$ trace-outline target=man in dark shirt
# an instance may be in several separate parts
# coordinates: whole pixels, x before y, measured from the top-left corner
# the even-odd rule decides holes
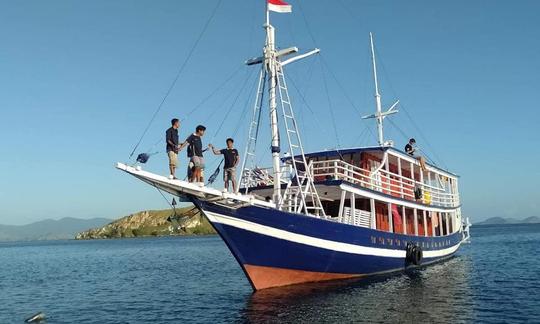
[[[224,172],[223,177],[225,187],[225,191],[228,191],[229,185],[229,181],[231,181],[233,188],[233,192],[237,192],[236,171],[236,167],[239,161],[239,154],[237,150],[233,146],[235,141],[231,138],[228,138],[226,141],[227,148],[225,149],[218,150],[211,144],[208,145],[212,150],[215,155],[224,155],[224,163],[225,161],[223,172]]]
[[[189,145],[188,147],[187,154],[190,159],[190,162],[192,173],[190,178],[190,182],[198,182],[204,186],[204,181],[202,173],[205,167],[204,162],[202,144],[202,137],[205,133],[206,127],[202,125],[198,125],[194,134],[192,134],[180,145],[179,150],[182,150],[185,146]]]
[[[169,159],[170,179],[177,179],[175,176],[175,171],[177,167],[178,159],[177,155],[179,151],[179,141],[178,130],[180,126],[180,122],[177,118],[171,120],[171,126],[166,132],[166,148]]]
[[[425,160],[422,156],[418,156],[415,154],[417,150],[417,149],[415,146],[416,142],[414,138],[411,138],[408,143],[405,147],[405,152],[411,156],[415,157],[419,162],[422,169],[423,170],[425,171],[426,169]]]
[[[406,144],[405,148],[405,152],[413,157],[416,150],[416,148],[414,146],[416,142],[414,138],[411,138],[407,144]]]

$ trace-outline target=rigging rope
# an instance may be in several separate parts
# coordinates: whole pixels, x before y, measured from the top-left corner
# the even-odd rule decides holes
[[[360,109],[356,106],[352,100],[348,95],[343,86],[330,68],[328,64],[325,59],[325,56],[319,53],[320,60],[326,67],[332,77],[344,95],[347,100],[358,114],[362,116]],[[312,31],[309,23],[305,15],[304,11],[302,7],[301,2],[298,2],[299,10],[302,16],[304,23],[306,26],[309,35],[314,45],[317,47],[317,42]],[[326,84],[326,80],[324,80],[325,84],[325,88],[327,88]],[[339,140],[337,137],[338,144],[339,146]],[[323,78],[325,77],[323,72]],[[367,125],[364,127],[368,128]]]
[[[329,107],[331,118],[332,124],[337,142],[337,146],[340,147],[340,142],[337,128],[335,118],[331,101],[328,88],[326,77],[324,70],[324,68],[321,64],[321,71],[323,76],[323,80],[324,88],[326,95]]]
[[[195,42],[188,53],[186,58],[180,67],[173,81],[165,94],[146,127],[137,143],[130,154],[129,158],[131,158],[142,141],[148,130],[158,114],[166,100],[175,86],[180,76],[187,65],[200,41],[208,28],[216,13],[220,5],[223,0],[218,0],[211,14],[205,23],[202,29]]]
[[[244,65],[242,64],[235,70],[220,84],[208,95],[202,99],[200,103],[198,104],[180,120],[183,121],[209,100],[234,78],[242,68]],[[147,153],[153,151],[156,146],[164,140],[161,135],[154,143],[153,145],[148,148],[145,152]],[[157,154],[163,152],[161,150],[156,152],[149,154],[152,155]],[[228,96],[224,101],[228,100]]]
[[[222,119],[220,124],[218,128],[214,134],[210,142],[212,142],[220,131],[232,110],[236,104],[240,96],[244,90],[249,80],[253,74],[254,69],[251,69],[246,72],[246,76],[243,83],[225,115]]]
[[[400,110],[405,112],[406,117],[407,117],[422,139],[430,149],[433,154],[439,163],[441,165],[445,168],[448,169],[447,165],[444,162],[438,155],[436,151],[422,131],[420,127],[417,124],[409,113],[404,104],[400,102],[399,107],[400,105]],[[381,66],[391,91],[396,98],[396,92],[388,73],[384,65],[384,61],[380,55],[376,55]],[[407,141],[413,136],[404,136]],[[381,51],[377,48],[376,54]],[[432,159],[432,163],[435,165],[437,164]],[[424,150],[424,155],[426,153]]]

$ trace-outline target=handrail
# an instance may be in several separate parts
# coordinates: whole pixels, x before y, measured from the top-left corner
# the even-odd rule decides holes
[[[386,191],[397,194],[404,198],[407,197],[415,200],[414,191],[418,186],[425,192],[429,193],[431,197],[431,204],[449,206],[456,206],[459,200],[456,193],[449,193],[443,188],[434,186],[405,177],[386,170],[382,170],[379,166],[378,173],[358,167],[341,160],[337,159],[333,160],[317,161],[312,164],[313,176],[332,176],[335,178],[343,178],[351,182],[380,191]],[[374,176],[378,174],[378,179]],[[369,177],[365,173],[370,175]]]
[[[372,171],[369,171],[371,176],[379,172],[384,166],[385,165],[388,158],[388,153],[386,150],[384,153],[384,157],[380,163],[381,164],[377,167],[378,168]],[[351,165],[353,168],[357,168],[359,167],[355,167],[357,166]],[[360,169],[362,170],[364,169],[358,168]],[[342,162],[344,162],[343,160]]]

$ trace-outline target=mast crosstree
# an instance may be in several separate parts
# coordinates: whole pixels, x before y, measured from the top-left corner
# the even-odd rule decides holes
[[[284,75],[283,69],[285,65],[313,55],[319,53],[320,49],[315,49],[306,53],[294,56],[282,61],[284,57],[298,52],[298,47],[292,47],[277,51],[275,44],[275,29],[270,23],[270,13],[267,5],[266,12],[266,22],[264,26],[266,33],[266,39],[262,56],[247,60],[245,65],[256,65],[261,64],[257,94],[255,101],[245,154],[242,167],[241,182],[247,191],[252,181],[255,164],[255,152],[265,89],[268,91],[268,102],[271,136],[271,145],[273,177],[273,192],[272,199],[278,208],[320,216],[325,216],[324,210],[313,181],[312,172],[305,156],[297,123],[295,118]],[[278,101],[280,105],[284,127],[289,145],[291,172],[286,173],[282,171]],[[286,185],[283,191],[281,185]],[[289,175],[288,180],[284,175]]]

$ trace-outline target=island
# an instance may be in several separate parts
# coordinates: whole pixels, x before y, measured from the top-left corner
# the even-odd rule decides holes
[[[158,236],[173,236],[196,235],[207,235],[216,234],[215,230],[196,208],[192,207],[161,210],[151,210],[138,212],[121,218],[111,222],[103,226],[86,230],[76,234],[75,239],[79,240],[96,239],[124,238]]]
[[[532,216],[521,220],[513,218],[493,217],[489,218],[485,220],[474,224],[475,225],[492,225],[513,224],[533,224],[540,223],[540,217],[536,216]]]

